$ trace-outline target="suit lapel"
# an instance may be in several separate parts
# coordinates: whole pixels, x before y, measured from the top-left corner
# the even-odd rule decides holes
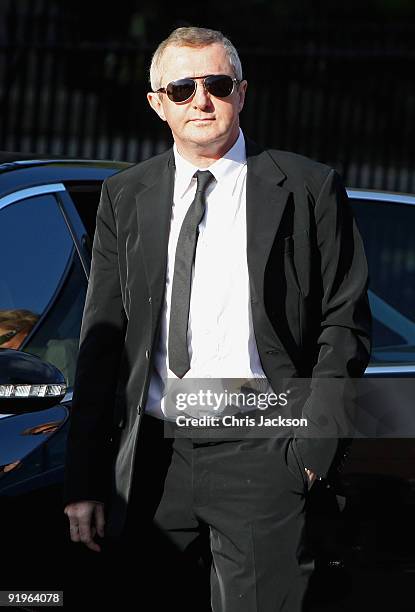
[[[280,185],[286,176],[268,153],[260,149],[251,141],[247,140],[247,176],[246,199],[247,231],[247,254],[253,323],[262,364],[269,380],[277,370],[282,377],[283,373],[290,377],[295,367],[281,336],[272,324],[266,313],[264,298],[264,275],[267,262],[291,192]],[[270,357],[270,350],[277,354]],[[278,286],[276,278],[276,291]],[[260,352],[262,347],[265,352]]]
[[[174,158],[172,148],[160,160],[158,164],[154,166],[146,181],[146,185],[136,195],[138,225],[141,237],[141,249],[146,271],[146,276],[153,305],[156,309],[160,304],[164,292],[168,245],[173,198],[174,182]]]
[[[251,292],[251,301],[261,301],[263,294],[264,271],[290,192],[279,185],[286,177],[267,152],[260,149],[251,141],[247,139],[247,177],[246,200],[247,236],[247,255]]]

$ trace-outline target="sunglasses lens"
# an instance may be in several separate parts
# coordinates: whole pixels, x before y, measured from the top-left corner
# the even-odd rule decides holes
[[[186,78],[170,82],[166,87],[166,93],[170,100],[176,103],[184,102],[190,99],[195,94],[196,88],[196,83],[195,79]],[[207,91],[213,96],[221,98],[229,96],[233,92],[234,83],[233,79],[227,75],[212,75],[205,77],[204,82]]]
[[[170,100],[177,103],[186,101],[188,99],[192,96],[195,90],[195,82],[191,79],[179,79],[181,80],[174,81],[168,84],[166,88],[166,92]]]
[[[205,86],[209,93],[216,97],[220,97],[220,98],[229,96],[232,92],[234,83],[231,77],[227,75],[214,75],[208,76],[205,80]]]

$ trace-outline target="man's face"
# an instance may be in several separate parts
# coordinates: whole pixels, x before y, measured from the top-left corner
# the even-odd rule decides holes
[[[168,123],[179,151],[183,154],[199,154],[215,157],[223,155],[236,141],[239,131],[239,113],[243,107],[247,82],[243,81],[239,86],[235,85],[233,92],[226,98],[214,97],[205,90],[202,79],[198,79],[196,92],[189,101],[178,104],[170,100],[166,94],[148,93],[148,99],[150,104],[160,117]],[[202,48],[170,46],[166,48],[162,58],[162,86],[165,87],[169,82],[188,77],[197,77],[218,74],[226,74],[234,79],[235,75],[224,48],[221,44],[216,43]]]

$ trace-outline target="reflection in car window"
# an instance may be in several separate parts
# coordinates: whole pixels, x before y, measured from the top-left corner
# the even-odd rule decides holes
[[[42,360],[52,363],[59,368],[64,375],[69,386],[73,386],[78,349],[79,338],[84,304],[86,296],[87,281],[77,253],[73,249],[68,263],[68,267],[54,297],[39,323],[22,346],[22,350],[39,356]]]
[[[403,204],[352,200],[353,209],[364,241],[369,270],[370,284],[369,296],[373,318],[373,346],[371,360],[373,364],[415,363],[415,242],[413,230],[415,218],[415,207]]]
[[[63,373],[70,387],[73,383],[78,348],[79,334],[87,282],[70,234],[54,196],[45,194],[14,203],[0,210],[0,221],[3,237],[0,243],[0,260],[8,264],[2,266],[0,274],[0,343],[0,347],[24,350],[56,365]]]
[[[0,311],[0,348],[19,349],[23,341],[32,329],[39,318],[39,315],[25,309],[4,309]]]

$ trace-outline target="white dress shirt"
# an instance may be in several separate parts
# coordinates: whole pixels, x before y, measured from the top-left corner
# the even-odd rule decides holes
[[[246,183],[247,167],[244,137],[241,130],[237,141],[224,157],[214,162],[208,169],[215,178],[207,189],[205,214],[199,226],[199,233],[193,270],[188,329],[188,344],[190,367],[184,378],[214,379],[233,378],[251,379],[266,378],[261,365],[254,334],[250,302],[249,278],[247,260],[246,201]],[[178,379],[169,368],[168,355],[168,337],[176,245],[183,220],[195,196],[197,182],[193,175],[199,169],[183,158],[174,144],[175,167],[176,165],[172,215],[168,247],[166,290],[161,316],[161,326],[158,345],[154,357],[154,364],[145,411],[159,418],[166,418],[164,398],[167,379]]]

